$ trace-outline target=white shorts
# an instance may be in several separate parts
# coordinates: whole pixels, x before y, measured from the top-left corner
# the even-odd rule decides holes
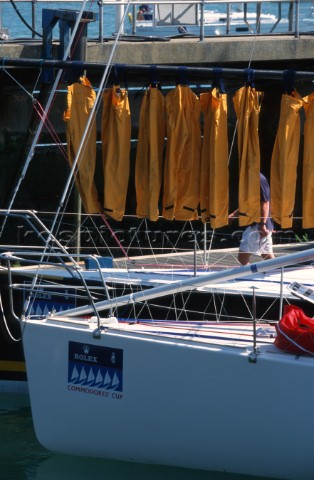
[[[242,252],[254,254],[260,256],[264,254],[266,255],[273,252],[272,235],[271,231],[267,236],[261,237],[258,224],[248,227],[244,230],[240,244],[239,251]]]

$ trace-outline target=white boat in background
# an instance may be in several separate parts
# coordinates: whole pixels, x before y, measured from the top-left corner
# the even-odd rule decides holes
[[[156,35],[161,32],[160,27],[177,28],[180,34],[187,35],[196,34],[195,26],[198,30],[203,17],[204,27],[224,27],[224,31],[228,24],[230,28],[235,27],[235,31],[248,31],[257,29],[259,32],[261,27],[268,25],[270,30],[275,29],[279,22],[283,23],[287,23],[287,19],[283,18],[279,18],[274,14],[255,11],[248,11],[247,8],[243,9],[236,9],[232,10],[227,4],[217,9],[209,9],[205,8],[203,14],[197,4],[183,4],[173,5],[159,4],[152,7],[144,16],[138,13],[133,19],[133,14],[128,14],[129,25],[132,25],[134,32],[138,29],[140,31],[146,30],[153,31]],[[226,32],[221,31],[216,28],[214,34],[218,35]]]
[[[202,277],[183,280],[171,285],[159,285],[148,290],[68,310],[61,316],[51,314],[39,319],[30,317],[21,321],[32,411],[36,434],[42,445],[53,451],[69,454],[234,473],[295,480],[310,480],[314,474],[312,458],[314,441],[314,419],[312,409],[314,356],[286,353],[274,344],[277,332],[275,326],[256,321],[249,323],[176,322],[137,319],[118,320],[109,314],[115,306],[151,300],[177,292],[189,291],[207,283],[269,270],[314,259],[314,249],[283,257]],[[293,443],[293,455],[287,455]]]
[[[276,16],[272,14],[265,14],[261,13],[258,17],[255,12],[248,12],[244,13],[243,11],[231,11],[229,15],[227,13],[219,12],[212,10],[204,10],[204,21],[205,25],[209,24],[217,25],[224,24],[229,20],[231,25],[238,25],[243,24],[247,21],[252,23],[253,25],[257,22],[274,24],[277,20]]]

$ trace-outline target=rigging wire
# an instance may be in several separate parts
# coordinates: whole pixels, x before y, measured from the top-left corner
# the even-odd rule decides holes
[[[8,214],[11,210],[18,191],[22,182],[23,181],[31,161],[34,155],[35,148],[37,144],[40,135],[44,126],[44,119],[42,118],[36,132],[29,152],[22,171],[12,195],[11,200],[7,209]],[[63,59],[66,60],[69,54],[71,46],[78,28],[80,20],[82,16],[87,0],[84,0],[82,3],[81,9],[76,21],[75,25],[73,29],[69,43],[65,50]],[[59,69],[52,87],[47,103],[45,110],[47,112],[49,112],[54,96],[55,91],[58,85],[64,69]],[[8,217],[5,218],[0,231],[0,237],[1,237]]]
[[[34,154],[34,151],[39,137],[44,125],[44,118],[42,118],[38,127],[29,153],[20,178],[14,191],[12,197],[11,201],[7,210],[9,214],[17,193],[21,184],[21,183],[24,178],[29,165]],[[71,45],[75,37],[87,0],[84,0],[82,3],[81,9],[75,23],[68,46],[65,50],[64,59],[68,57],[70,51]],[[55,91],[59,83],[63,71],[64,70],[60,69],[57,74],[48,99],[45,111],[47,113],[49,110],[53,100]],[[42,256],[42,261],[46,253],[48,246],[53,234],[52,228],[44,250]],[[26,301],[24,307],[24,311],[27,311],[28,307],[30,303],[31,293]],[[31,291],[35,287],[37,280],[37,275],[35,275],[32,282],[32,286]],[[8,216],[6,216],[3,223],[0,233],[0,237],[1,236]],[[74,259],[73,261],[74,265],[75,263]]]
[[[42,77],[43,71],[43,70],[44,69],[40,68],[32,91],[32,94],[33,96],[36,91],[40,91],[40,87],[39,84]]]
[[[11,330],[9,326],[9,322],[7,320],[4,309],[2,300],[2,296],[0,292],[0,308],[2,319],[6,333],[7,334],[10,341],[16,343],[20,342],[22,337],[21,336],[17,337],[15,337]]]
[[[259,16],[256,26],[255,32],[251,54],[248,64],[248,69],[252,68],[251,67],[251,65],[253,58],[253,56],[255,49],[257,37],[257,32],[259,31],[260,25],[261,20]]]
[[[59,148],[63,157],[67,159],[67,153],[48,117],[48,113],[52,105],[54,98],[54,94],[63,74],[63,69],[60,69],[58,72],[45,108],[44,110],[42,106],[31,94],[31,96],[34,108],[40,118],[40,122],[35,135],[27,158],[23,169],[14,191],[7,210],[10,212],[17,193],[24,178],[29,165],[33,157],[35,148],[37,144],[39,136],[44,126],[46,126],[48,131]],[[69,57],[70,51],[81,22],[81,30],[84,25],[81,21],[87,0],[85,0],[82,5],[73,28],[70,40],[63,57],[63,62]],[[6,217],[0,230],[0,238],[2,234],[6,223]],[[16,80],[5,70],[5,62],[3,62],[3,69],[15,82]],[[25,91],[26,91],[21,85],[19,86]],[[77,42],[79,37],[77,36]]]
[[[130,4],[130,0],[129,0],[120,23],[119,29],[112,47],[112,49],[97,92],[96,99],[85,128],[85,134],[82,138],[72,166],[69,178],[65,186],[63,194],[61,198],[51,230],[53,232],[59,215],[64,208],[66,199],[69,198],[69,192],[70,188],[73,183],[74,172],[78,169],[79,160],[86,146],[86,139],[89,134],[92,123],[95,122],[97,112],[100,107],[100,99],[102,95],[103,89],[107,84],[113,64],[113,58],[115,57],[119,42],[120,37],[123,29],[125,19],[129,9]],[[103,221],[113,234],[115,239],[123,252],[125,257],[129,259],[127,253],[111,228],[109,223],[104,215],[100,212],[99,212]]]
[[[67,152],[63,144],[54,127],[51,123],[46,111],[44,109],[40,102],[38,102],[35,98],[33,102],[33,107],[38,115],[38,116],[44,123],[47,129],[55,143],[58,147],[63,157],[67,160]]]
[[[42,120],[51,136],[54,141],[54,144],[56,144],[65,158],[67,158],[67,154],[63,144],[62,144],[61,140],[58,136],[55,129],[51,123],[49,119],[48,115],[39,101],[35,98],[33,94],[26,90],[24,86],[14,77],[11,74],[4,66],[3,71],[18,85],[21,90],[25,92],[27,96],[31,99],[33,107],[37,114],[40,119]]]

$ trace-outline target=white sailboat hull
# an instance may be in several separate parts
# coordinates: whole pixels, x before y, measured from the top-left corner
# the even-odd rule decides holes
[[[35,430],[39,440],[45,447],[53,451],[69,454],[109,458],[122,460],[270,477],[302,480],[314,478],[314,412],[313,408],[314,386],[314,358],[298,357],[282,353],[275,347],[271,338],[261,344],[256,363],[252,362],[252,328],[238,338],[236,333],[239,326],[230,327],[230,336],[228,343],[221,340],[223,327],[216,324],[215,340],[212,340],[214,330],[208,330],[201,341],[192,338],[197,328],[171,336],[167,327],[160,326],[142,327],[138,325],[108,326],[99,339],[92,338],[95,325],[89,326],[48,320],[44,322],[29,321],[24,325],[23,338]],[[106,371],[113,382],[100,385],[99,380],[106,377]],[[92,368],[95,379],[89,383],[84,380]]]

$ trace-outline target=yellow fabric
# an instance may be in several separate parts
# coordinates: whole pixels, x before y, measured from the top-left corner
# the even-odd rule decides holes
[[[85,77],[81,77],[81,83],[74,83],[68,87],[67,100],[67,108],[64,114],[64,119],[67,123],[66,130],[68,161],[72,167],[77,153],[92,109],[96,99],[96,95],[89,82]],[[97,213],[101,212],[101,206],[94,181],[94,177],[96,161],[96,122],[92,121],[88,136],[77,163],[76,184],[86,213]]]
[[[293,221],[293,212],[295,200],[296,183],[297,175],[297,165],[299,153],[300,131],[300,120],[299,111],[303,104],[302,98],[295,91],[292,95],[283,94],[281,100],[281,106],[279,123],[271,160],[271,174],[270,178],[271,198],[271,214],[274,220],[283,228],[291,228]]]
[[[164,97],[158,88],[149,88],[144,95],[141,107],[139,125],[139,130],[136,159],[135,178],[137,206],[137,216],[141,218],[148,218],[153,221],[157,221],[159,214],[158,205],[162,181],[163,153],[165,138],[165,102]]]
[[[106,89],[103,94],[102,132],[101,131],[102,145],[102,154],[104,174],[104,214],[114,218],[116,220],[122,220],[125,210],[126,198],[128,186],[130,161],[131,121],[128,95],[126,90],[122,90],[118,85],[110,89]]]
[[[181,220],[193,220],[198,218],[198,214],[197,210],[200,196],[200,165],[201,139],[200,120],[201,106],[198,98],[191,90],[188,86],[178,85],[175,89],[169,92],[166,97],[166,119],[167,141],[164,177],[163,212],[163,217],[170,220],[174,219]]]
[[[314,151],[313,147],[314,129],[314,92],[312,94],[304,98],[304,106],[306,117],[304,128],[304,142],[303,165],[302,194],[302,217],[303,215],[302,224],[303,228],[314,228]]]
[[[260,151],[258,131],[258,127],[260,110],[263,93],[257,91],[250,86],[245,86],[238,90],[234,95],[233,100],[238,122],[237,129],[238,145],[239,167],[239,192],[238,196],[239,214],[239,226],[245,226],[249,225],[255,222],[260,222],[261,217],[260,198]]]
[[[211,91],[200,95],[200,100],[204,117],[204,130],[201,159],[200,207],[202,221],[211,223],[212,228],[216,229],[228,224],[229,185],[228,160],[227,108],[227,94],[219,94],[216,88]]]

